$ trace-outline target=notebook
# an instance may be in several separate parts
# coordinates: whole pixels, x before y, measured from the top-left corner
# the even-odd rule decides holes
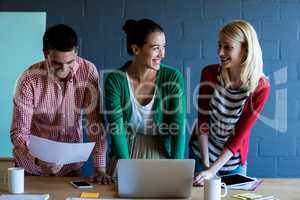
[[[192,188],[193,177],[195,161],[192,159],[185,159],[181,160],[173,159],[158,159],[154,160],[138,159],[120,159],[117,164],[118,188],[118,194],[120,197],[147,198],[185,198],[190,197]]]

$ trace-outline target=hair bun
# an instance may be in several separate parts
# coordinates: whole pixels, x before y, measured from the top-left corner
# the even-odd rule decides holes
[[[133,30],[135,25],[136,25],[137,21],[132,19],[128,19],[130,20],[126,20],[125,25],[124,23],[123,30],[124,30],[126,34],[128,34]]]

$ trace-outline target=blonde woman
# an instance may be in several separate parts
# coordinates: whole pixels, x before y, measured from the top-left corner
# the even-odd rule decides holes
[[[237,173],[246,175],[247,166],[247,158],[250,132],[269,95],[269,82],[263,72],[262,52],[258,40],[257,35],[253,27],[246,21],[239,20],[228,23],[219,31],[218,54],[220,60],[220,64],[206,66],[202,71],[200,84],[198,104],[198,122],[196,127],[193,132],[189,145],[190,146],[189,157],[196,159],[195,176],[194,185],[198,186],[203,184],[203,180],[216,174],[221,175]]]

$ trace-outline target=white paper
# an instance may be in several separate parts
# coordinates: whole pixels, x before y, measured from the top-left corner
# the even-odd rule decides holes
[[[48,200],[49,198],[49,194],[39,195],[19,194],[17,195],[0,195],[0,200]]]
[[[71,163],[78,162],[86,161],[89,157],[90,154],[94,147],[95,143],[96,142],[84,143],[66,143],[58,142],[42,138],[36,136],[30,135],[28,148],[31,154],[32,155],[43,161],[58,164],[62,164],[62,165]]]

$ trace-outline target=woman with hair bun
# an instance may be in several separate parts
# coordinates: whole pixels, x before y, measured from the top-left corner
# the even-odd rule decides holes
[[[238,173],[246,175],[247,165],[247,158],[250,132],[264,105],[269,94],[269,82],[263,72],[262,51],[255,30],[248,22],[241,20],[237,20],[229,23],[224,26],[219,33],[218,54],[220,60],[220,64],[206,66],[202,71],[199,93],[198,106],[198,124],[194,130],[189,144],[190,148],[189,151],[190,157],[196,160],[194,185],[202,185],[204,179],[212,177],[216,174],[221,175]]]
[[[132,60],[128,61],[119,69],[109,74],[105,82],[104,90],[104,100],[106,111],[106,118],[112,140],[112,160],[135,158],[152,159],[171,158],[180,159],[184,158],[185,144],[185,108],[184,79],[180,71],[161,63],[162,60],[165,56],[165,49],[166,41],[164,32],[160,25],[149,19],[142,19],[138,21],[132,20],[127,20],[123,28],[126,34],[127,46],[127,53],[132,56]]]

